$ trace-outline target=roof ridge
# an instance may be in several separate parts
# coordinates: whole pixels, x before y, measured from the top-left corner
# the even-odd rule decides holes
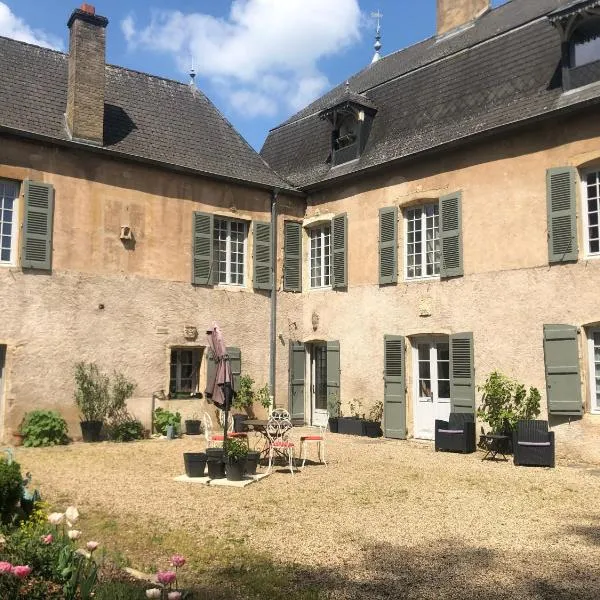
[[[7,40],[7,41],[26,46],[28,46],[52,53],[62,55],[66,57],[69,55],[65,52],[37,44],[20,40],[4,35],[0,35],[0,40]]]

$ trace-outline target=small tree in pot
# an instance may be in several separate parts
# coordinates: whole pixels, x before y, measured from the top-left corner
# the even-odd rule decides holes
[[[82,437],[85,442],[92,442],[99,441],[102,425],[110,410],[109,377],[100,371],[95,363],[78,362],[75,366],[75,380],[76,384],[75,401],[80,414]]]
[[[339,419],[342,415],[341,410],[341,402],[338,395],[335,393],[330,393],[327,399],[327,405],[329,428],[332,433],[338,433]]]
[[[246,441],[240,438],[227,438],[224,448],[224,455],[226,467],[226,471],[227,479],[231,481],[241,481],[244,477],[246,464],[246,460],[248,453],[248,446]]]

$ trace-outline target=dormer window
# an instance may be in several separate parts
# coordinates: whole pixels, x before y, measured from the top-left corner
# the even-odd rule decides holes
[[[567,8],[559,9],[549,15],[550,20],[560,33],[562,45],[562,81],[564,90],[574,89],[600,80],[600,17],[597,6],[599,0],[581,0],[580,2],[570,3]]]
[[[352,92],[346,87],[344,94],[332,105],[321,113],[321,118],[329,121],[332,127],[331,140],[331,153],[328,160],[333,166],[344,164],[360,157],[365,148],[376,111],[375,107],[366,97]]]

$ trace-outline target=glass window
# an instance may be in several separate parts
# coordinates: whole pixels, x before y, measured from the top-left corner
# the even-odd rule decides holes
[[[244,285],[247,229],[245,222],[222,219],[214,219],[214,258],[216,273],[216,281],[221,284]]]
[[[17,183],[3,180],[0,180],[0,263],[13,264],[16,257],[16,228],[17,202],[19,191],[19,187]]]
[[[590,255],[600,255],[600,249],[599,214],[600,188],[600,172],[594,172],[588,174],[586,178],[585,192],[586,196],[587,224],[586,233],[587,253]]]
[[[200,361],[200,350],[191,348],[171,349],[170,374],[169,392],[171,397],[185,396],[190,396],[198,391],[198,372]]]
[[[311,288],[319,288],[331,286],[331,228],[329,224],[325,226],[315,227],[310,230],[310,266],[309,264],[310,274]]]
[[[572,51],[571,62],[572,66],[576,67],[591,63],[600,60],[600,19],[592,19],[581,24],[574,32],[572,38],[571,53]]]
[[[600,411],[600,331],[595,331],[593,334],[593,371],[592,375],[594,384],[592,391],[592,411]]]
[[[439,212],[439,205],[435,203],[409,209],[405,212],[406,228],[406,279],[413,279],[439,276],[440,270]]]

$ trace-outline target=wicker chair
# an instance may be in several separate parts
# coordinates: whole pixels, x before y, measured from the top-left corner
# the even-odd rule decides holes
[[[469,413],[450,413],[449,421],[435,420],[435,451],[444,450],[466,453],[472,453],[476,451],[475,428],[474,414]]]
[[[525,465],[555,467],[555,441],[554,432],[548,430],[548,422],[543,420],[522,420],[517,423],[517,427],[513,434],[514,465]]]

